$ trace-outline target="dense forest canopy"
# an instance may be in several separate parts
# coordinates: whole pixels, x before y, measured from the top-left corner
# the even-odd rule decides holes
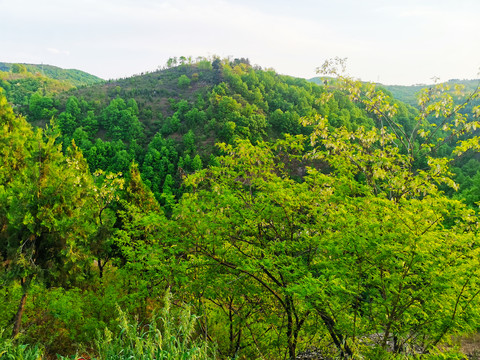
[[[317,84],[250,65],[248,59],[213,59],[171,58],[162,70],[131,77],[78,87],[27,72],[20,65],[0,74],[0,199],[1,329],[0,356],[66,356],[77,353],[97,358],[293,359],[308,352],[331,358],[389,359],[424,354],[425,358],[461,358],[460,351],[448,345],[453,336],[471,334],[478,330],[479,298],[478,179],[478,89],[450,88],[443,83],[420,91],[416,108],[393,98],[390,90],[357,81],[341,73],[342,60],[327,61],[319,70],[329,79]]]

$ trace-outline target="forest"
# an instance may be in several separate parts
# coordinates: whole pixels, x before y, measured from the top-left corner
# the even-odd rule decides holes
[[[0,357],[6,359],[405,359],[480,359],[480,349],[465,349],[464,342],[478,335],[480,316],[480,260],[479,219],[480,185],[479,140],[480,90],[478,85],[441,83],[416,90],[416,102],[405,103],[394,97],[395,90],[347,77],[342,59],[330,59],[317,69],[320,77],[315,82],[278,74],[273,70],[251,65],[249,59],[191,58],[172,58],[158,70],[123,79],[104,81],[81,72],[15,64],[0,67]]]

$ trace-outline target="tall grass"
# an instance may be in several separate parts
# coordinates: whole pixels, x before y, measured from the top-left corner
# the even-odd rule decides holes
[[[168,292],[165,297],[165,305],[159,316],[154,316],[149,325],[142,325],[135,321],[131,321],[119,307],[120,331],[117,336],[106,328],[103,334],[99,334],[96,345],[98,360],[122,360],[131,359],[154,360],[203,360],[215,358],[214,349],[209,347],[206,341],[193,338],[196,318],[190,312],[188,308],[184,309],[177,315],[173,314],[171,308],[171,296]]]

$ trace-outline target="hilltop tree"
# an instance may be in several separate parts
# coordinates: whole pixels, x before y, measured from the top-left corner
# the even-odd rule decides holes
[[[190,86],[191,82],[190,78],[188,77],[184,74],[183,74],[179,77],[178,82],[178,86],[181,88],[188,88]]]
[[[25,65],[21,64],[12,64],[11,68],[11,72],[14,73],[20,74],[25,73],[27,73],[27,69],[26,69]]]

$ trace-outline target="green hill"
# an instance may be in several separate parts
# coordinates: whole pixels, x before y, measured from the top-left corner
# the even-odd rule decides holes
[[[63,144],[70,144],[73,138],[83,152],[92,171],[96,169],[126,173],[132,161],[138,163],[143,178],[158,199],[162,199],[162,193],[170,191],[177,196],[181,195],[180,185],[184,175],[195,171],[213,162],[220,150],[214,145],[220,142],[233,143],[235,139],[246,139],[254,141],[278,139],[286,133],[293,135],[310,133],[312,129],[301,125],[302,117],[327,116],[334,127],[345,126],[351,130],[361,125],[373,127],[373,120],[343,95],[338,93],[326,103],[318,102],[325,88],[302,79],[277,74],[273,71],[251,66],[247,59],[224,60],[216,59],[201,59],[195,62],[184,62],[158,71],[41,96],[36,95],[22,111],[30,122],[40,125],[48,123],[53,114],[62,133]],[[301,176],[306,167],[292,165],[291,169]]]
[[[429,85],[414,85],[410,86],[390,85],[380,85],[392,93],[395,98],[400,100],[410,105],[414,106],[418,105],[417,97],[420,91],[425,88],[429,88],[436,85],[431,84]],[[451,86],[452,88],[456,85],[460,85],[464,86],[464,92],[469,93],[473,92],[478,86],[480,81],[479,79],[469,80],[464,80],[452,79],[448,81],[443,83],[441,83],[447,86]]]
[[[211,164],[220,153],[215,144],[221,142],[232,143],[237,139],[247,139],[253,142],[282,138],[283,134],[309,135],[313,128],[300,125],[303,118],[326,117],[333,128],[344,127],[352,131],[360,126],[368,127],[380,126],[361,104],[354,103],[340,90],[333,91],[327,101],[320,101],[329,84],[335,90],[335,82],[331,79],[306,80],[277,74],[273,71],[251,66],[248,59],[222,60],[213,58],[172,63],[164,69],[127,78],[101,82],[78,88],[54,88],[65,83],[50,79],[50,83],[33,91],[22,101],[17,102],[10,100],[31,123],[42,126],[54,118],[62,134],[62,141],[65,146],[74,140],[84,154],[92,171],[99,169],[107,171],[127,173],[132,160],[137,163],[144,179],[159,201],[166,190],[180,197],[183,176]],[[396,100],[397,114],[394,119],[409,133],[413,130],[417,110],[408,104],[420,87],[379,87],[408,103]],[[10,81],[6,96],[12,99],[12,94],[27,86]],[[30,81],[49,78],[29,73],[21,74],[9,72],[9,76],[23,76]],[[306,166],[291,165],[291,170],[301,177]],[[479,166],[475,160],[471,165],[469,179]],[[451,152],[451,143],[441,147],[444,154]],[[468,89],[473,88],[473,81],[464,83]],[[460,169],[467,160],[455,164]]]
[[[47,96],[48,97],[79,87],[87,86],[104,81],[97,77],[78,70],[67,70],[48,65],[16,64],[0,62],[0,87],[4,90],[7,99],[17,111],[26,114],[37,98]],[[44,111],[43,118],[50,117],[57,113],[54,111]],[[43,99],[47,102],[41,106],[45,107],[53,106],[52,99]],[[32,97],[35,97],[32,104]]]
[[[436,85],[434,84],[422,84],[406,86],[402,85],[392,85],[376,84],[380,87],[385,89],[392,94],[393,97],[409,105],[416,107],[418,104],[417,97],[420,91],[425,88],[429,88]],[[480,79],[464,80],[452,79],[445,82],[441,84],[453,87],[455,85],[460,85],[464,86],[464,93],[470,93],[474,91],[479,85]],[[325,78],[316,77],[308,80],[317,84],[322,84],[325,80]]]
[[[19,64],[0,62],[0,71],[7,72],[15,72],[19,73],[26,72],[36,75],[37,74],[56,80],[69,82],[71,84],[76,87],[90,85],[103,81],[103,79],[80,70],[72,69],[63,69],[55,66],[43,64]]]

